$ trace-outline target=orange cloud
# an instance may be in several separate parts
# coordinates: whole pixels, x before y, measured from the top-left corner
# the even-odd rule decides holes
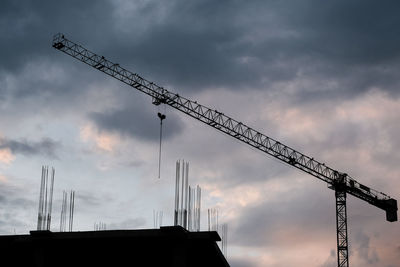
[[[113,152],[118,142],[118,138],[112,135],[104,133],[99,133],[97,129],[93,128],[95,127],[91,125],[87,125],[83,127],[82,127],[80,132],[80,136],[83,141],[88,142],[93,141],[98,149],[109,152]]]
[[[3,148],[5,149],[0,149],[0,162],[8,165],[11,164],[12,161],[14,161],[15,157],[12,153],[10,149],[8,148]]]
[[[0,183],[7,183],[8,182],[8,178],[7,180],[6,176],[0,174]]]

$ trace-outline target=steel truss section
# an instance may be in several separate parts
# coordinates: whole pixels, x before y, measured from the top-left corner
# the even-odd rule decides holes
[[[340,189],[335,189],[336,204],[336,208],[337,242],[337,249],[338,267],[349,267],[348,256],[348,248],[347,227],[347,223],[346,200],[346,192]]]

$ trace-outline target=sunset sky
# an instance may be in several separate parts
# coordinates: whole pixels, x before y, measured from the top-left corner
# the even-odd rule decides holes
[[[336,233],[335,196],[325,183],[213,129],[169,107],[152,105],[150,97],[50,47],[53,35],[61,31],[67,38],[174,92],[221,112],[339,171],[347,173],[360,182],[396,199],[400,199],[400,3],[396,1],[345,0],[331,1],[304,0],[300,1],[278,0],[257,1],[221,0],[166,1],[144,0],[55,1],[3,0],[0,4],[0,235],[25,234],[36,228],[41,170],[43,164],[56,169],[52,231],[59,231],[62,190],[76,190],[74,231],[92,230],[95,222],[104,222],[109,230],[153,228],[153,210],[164,212],[163,225],[173,225],[173,217],[176,161],[182,159],[190,163],[190,184],[202,187],[202,231],[207,229],[206,212],[208,208],[218,208],[220,224],[228,223],[228,260],[232,267],[304,267],[336,267]],[[355,267],[400,267],[400,224],[386,222],[383,211],[349,195],[347,204],[350,251],[350,266]],[[156,112],[165,113],[161,176],[158,180],[159,119]]]

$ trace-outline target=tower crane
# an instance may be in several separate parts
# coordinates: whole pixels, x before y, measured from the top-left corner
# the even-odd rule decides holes
[[[312,158],[232,118],[219,111],[210,108],[172,92],[112,62],[105,58],[92,52],[80,45],[68,40],[63,34],[59,33],[53,36],[52,46],[56,49],[140,91],[152,97],[152,103],[156,105],[165,104],[170,106],[197,120],[214,128],[287,164],[313,176],[327,183],[329,188],[335,191],[336,205],[337,251],[338,267],[348,267],[348,236],[346,204],[346,196],[349,194],[385,211],[387,221],[392,222],[397,221],[397,200],[385,194],[358,182],[346,173],[335,170]]]

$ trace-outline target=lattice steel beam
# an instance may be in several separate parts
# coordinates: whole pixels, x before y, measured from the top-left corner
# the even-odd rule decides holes
[[[337,243],[337,249],[338,267],[349,267],[348,256],[348,248],[347,227],[347,223],[346,200],[346,192],[339,189],[335,189],[336,205],[336,209]]]

